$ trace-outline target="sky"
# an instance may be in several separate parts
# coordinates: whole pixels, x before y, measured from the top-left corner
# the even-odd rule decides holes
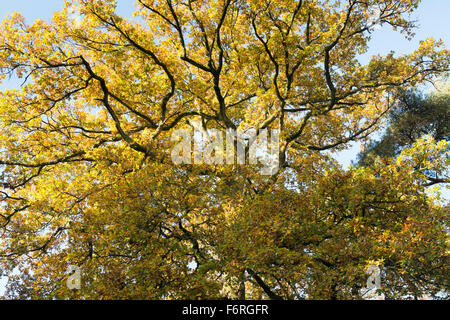
[[[372,55],[381,54],[386,54],[394,50],[398,54],[405,54],[410,53],[417,49],[420,41],[430,37],[443,40],[447,47],[449,47],[450,41],[450,20],[449,16],[450,8],[450,0],[423,0],[418,9],[412,16],[414,20],[416,20],[419,27],[416,31],[416,35],[414,39],[410,41],[405,39],[403,35],[390,29],[389,27],[383,27],[373,33],[373,37],[369,44],[369,51],[360,58],[360,62],[364,63],[368,61]],[[0,19],[4,19],[10,14],[15,11],[21,13],[26,19],[29,24],[34,20],[39,19],[47,20],[51,19],[53,12],[60,10],[64,4],[64,0],[15,0],[11,1],[7,0],[0,0]],[[353,144],[347,150],[334,155],[344,167],[348,167],[355,158],[360,149],[360,144]],[[130,17],[134,9],[135,0],[118,0],[118,13],[123,16]],[[17,85],[17,83],[0,84],[0,89]],[[2,282],[0,279],[0,297],[3,293],[2,286]]]

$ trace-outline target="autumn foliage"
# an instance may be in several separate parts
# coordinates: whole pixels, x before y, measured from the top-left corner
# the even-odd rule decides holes
[[[379,128],[399,92],[430,81],[449,68],[449,52],[441,42],[428,38],[410,55],[373,56],[366,66],[357,61],[366,50],[375,23],[389,25],[411,38],[414,25],[407,17],[418,6],[418,0],[367,0],[363,1],[289,0],[258,1],[224,0],[138,0],[134,19],[126,19],[116,14],[114,0],[72,0],[48,23],[40,20],[28,25],[17,12],[0,23],[0,78],[14,76],[24,81],[20,88],[0,92],[0,268],[9,278],[7,298],[135,299],[204,299],[208,298],[337,299],[361,298],[361,290],[366,284],[366,267],[377,263],[382,270],[382,291],[386,298],[418,297],[448,289],[449,210],[431,186],[448,182],[448,141],[423,137],[396,158],[387,158],[368,167],[342,168],[329,152],[345,149],[350,141],[363,141]],[[173,130],[195,126],[201,129],[280,129],[280,168],[274,176],[262,176],[255,165],[174,165],[170,156]],[[66,285],[68,265],[82,267],[82,289],[70,290]]]

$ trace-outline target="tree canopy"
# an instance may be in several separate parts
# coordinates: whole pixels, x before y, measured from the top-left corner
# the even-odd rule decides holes
[[[207,298],[336,299],[360,298],[367,279],[366,267],[374,263],[382,268],[382,289],[386,299],[437,293],[448,287],[448,209],[430,189],[426,169],[447,175],[448,141],[420,138],[398,156],[366,167],[344,169],[326,152],[344,150],[350,141],[363,140],[378,129],[399,91],[413,88],[449,69],[449,52],[441,41],[426,38],[413,54],[374,56],[363,66],[357,58],[366,51],[375,24],[389,25],[411,38],[414,24],[407,16],[417,8],[419,0],[299,0],[246,1],[242,0],[138,0],[134,19],[117,16],[114,0],[72,0],[47,23],[41,20],[28,25],[18,12],[0,23],[0,77],[16,76],[24,82],[20,88],[0,92],[0,269],[9,276],[7,297],[51,299],[203,299]],[[175,165],[169,157],[175,142],[170,138],[175,129],[190,129],[194,122],[204,129],[278,129],[280,133],[279,170],[274,176],[263,176],[255,165]],[[72,290],[66,286],[69,265],[81,267],[81,289]]]
[[[380,139],[371,142],[365,150],[358,155],[360,165],[368,165],[380,157],[393,157],[398,156],[402,149],[407,146],[412,146],[417,139],[429,134],[438,141],[443,140],[449,140],[450,132],[450,90],[449,82],[432,94],[424,95],[417,90],[402,92],[393,108],[388,112],[387,121],[388,127]]]

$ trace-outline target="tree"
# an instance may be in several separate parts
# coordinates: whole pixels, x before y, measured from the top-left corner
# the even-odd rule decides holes
[[[395,105],[388,114],[388,127],[381,139],[370,143],[366,150],[358,155],[360,165],[369,165],[379,157],[391,157],[398,156],[404,146],[411,146],[417,139],[427,135],[433,136],[437,141],[444,140],[449,140],[450,130],[450,96],[448,84],[435,93],[425,96],[417,91],[411,91],[403,92]]]
[[[115,13],[115,1],[84,0],[72,1],[48,23],[36,21],[29,26],[17,12],[0,24],[0,64],[3,77],[14,75],[24,80],[21,89],[3,91],[0,96],[1,186],[1,267],[10,277],[7,296],[13,298],[138,299],[265,298],[278,299],[301,298],[361,298],[360,288],[365,286],[367,266],[375,263],[383,266],[383,291],[387,297],[419,296],[438,292],[447,285],[448,211],[426,191],[427,178],[416,168],[427,168],[444,173],[446,141],[420,140],[397,159],[365,168],[344,170],[323,151],[344,149],[348,142],[361,140],[378,129],[380,120],[390,108],[394,94],[430,80],[449,68],[449,52],[441,42],[427,38],[413,54],[374,56],[368,65],[361,65],[356,58],[367,49],[374,22],[389,25],[411,37],[414,24],[405,17],[417,7],[419,0],[350,1],[231,1],[166,1],[138,0],[135,20],[124,19]],[[175,142],[170,139],[175,129],[189,129],[195,122],[205,129],[279,129],[279,171],[265,177],[256,165],[174,165],[170,156]],[[81,267],[81,290],[70,290],[66,285],[68,265]]]

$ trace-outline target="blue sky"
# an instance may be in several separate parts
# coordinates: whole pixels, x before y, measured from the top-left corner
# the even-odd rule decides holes
[[[410,41],[406,40],[402,34],[393,31],[388,27],[375,31],[372,39],[369,45],[369,52],[360,58],[362,62],[366,62],[371,55],[380,54],[386,54],[393,50],[398,54],[409,53],[415,50],[419,45],[419,41],[431,37],[438,39],[442,39],[448,48],[450,41],[450,20],[449,16],[450,8],[450,0],[423,0],[419,8],[412,16],[418,23],[419,27],[416,31],[416,35],[414,39]],[[26,18],[29,24],[36,19],[43,19],[47,20],[51,18],[54,11],[58,11],[64,4],[64,0],[15,0],[11,1],[5,0],[1,0],[0,11],[0,19],[6,18],[9,14],[15,11],[19,12]],[[354,160],[359,150],[359,145],[355,144],[347,150],[336,155],[341,164],[346,167]],[[129,17],[133,11],[134,0],[118,0],[118,10],[121,15]],[[10,83],[8,84],[0,84],[0,89],[16,85],[18,83]],[[0,296],[3,294],[2,289],[2,281],[0,281]]]

